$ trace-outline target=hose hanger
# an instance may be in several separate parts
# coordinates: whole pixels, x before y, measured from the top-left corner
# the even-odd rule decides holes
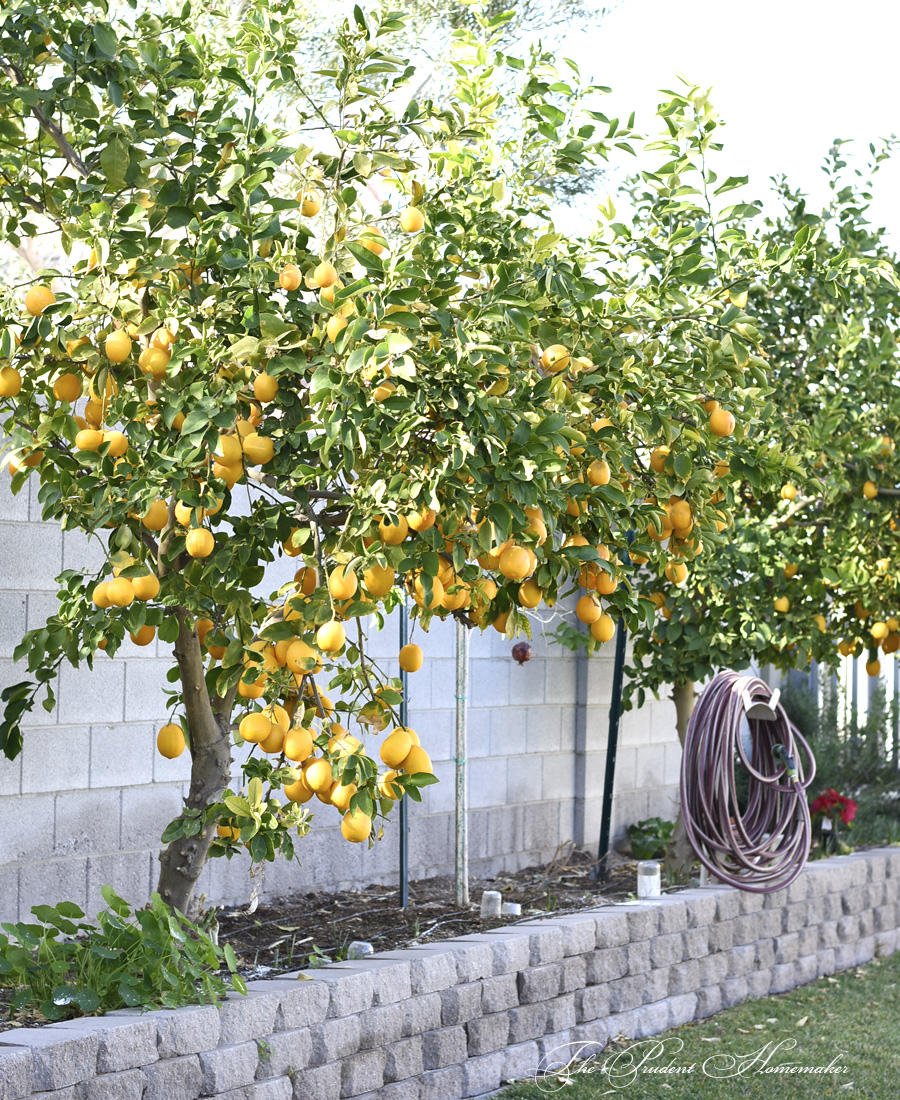
[[[681,807],[689,843],[705,868],[721,882],[751,892],[768,892],[783,888],[798,878],[808,857],[811,840],[811,822],[805,792],[815,776],[815,761],[809,745],[789,720],[780,702],[780,691],[772,692],[761,679],[730,672],[719,672],[702,692],[687,727],[681,769]],[[749,780],[743,804],[738,790],[736,762],[745,769]],[[745,721],[750,735],[745,737]]]

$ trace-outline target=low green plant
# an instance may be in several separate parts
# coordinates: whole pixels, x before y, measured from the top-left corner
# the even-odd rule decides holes
[[[313,950],[308,956],[308,968],[313,969],[328,965],[334,960],[314,943]]]
[[[197,1003],[216,1003],[229,991],[219,971],[225,965],[231,973],[231,988],[245,994],[246,986],[236,972],[236,959],[232,947],[218,948],[209,935],[154,893],[149,907],[135,911],[107,885],[101,891],[108,907],[97,916],[96,924],[86,922],[84,912],[72,902],[35,906],[31,910],[39,923],[2,923],[0,938],[0,985],[12,989],[11,1014],[38,1013],[51,1022],[82,1015],[102,1014],[122,1007],[171,1008]]]
[[[632,853],[636,859],[641,860],[661,858],[665,855],[668,842],[675,828],[674,822],[664,820],[658,817],[654,817],[629,826],[627,830],[630,840]]]

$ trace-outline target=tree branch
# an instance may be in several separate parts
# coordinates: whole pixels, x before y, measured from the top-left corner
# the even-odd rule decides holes
[[[72,147],[58,125],[44,114],[39,106],[30,107],[30,112],[42,128],[54,142],[65,160],[83,177],[87,178],[90,173],[85,163]],[[24,76],[15,64],[7,59],[0,63],[0,67],[16,87],[25,85]]]

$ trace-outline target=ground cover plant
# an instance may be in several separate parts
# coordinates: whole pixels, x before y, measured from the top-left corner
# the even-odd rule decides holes
[[[205,930],[170,908],[156,893],[147,907],[135,911],[107,885],[101,890],[108,907],[92,922],[85,921],[85,914],[75,903],[61,901],[57,906],[41,905],[33,908],[34,921],[0,924],[0,1000],[9,1006],[10,1016],[27,1020],[40,1019],[51,1022],[82,1015],[104,1014],[123,1007],[172,1008],[198,1003],[216,1003],[232,988],[246,993],[244,982],[236,973],[235,952],[227,945],[220,949]],[[230,986],[218,972],[230,971]]]

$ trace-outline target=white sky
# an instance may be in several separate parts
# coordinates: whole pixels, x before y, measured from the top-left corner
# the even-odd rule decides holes
[[[605,113],[625,117],[634,109],[639,130],[650,126],[659,88],[675,88],[678,72],[701,86],[713,86],[712,101],[726,125],[721,132],[725,145],[718,175],[751,175],[746,198],[766,198],[769,176],[783,172],[816,199],[811,208],[817,209],[827,192],[820,162],[835,138],[856,139],[844,154],[859,146],[861,167],[868,143],[900,131],[897,76],[900,41],[900,6],[890,0],[755,0],[751,4],[728,0],[619,0],[619,6],[598,23],[595,33],[571,35],[563,50],[596,82],[614,89],[606,99]],[[879,171],[870,220],[889,228],[895,248],[900,246],[900,150],[894,166]]]

